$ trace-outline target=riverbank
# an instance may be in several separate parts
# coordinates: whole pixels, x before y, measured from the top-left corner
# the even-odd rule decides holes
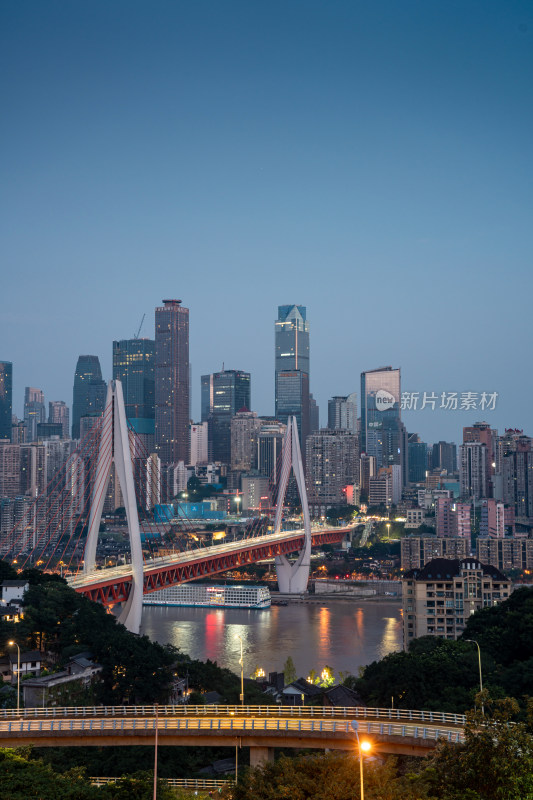
[[[391,603],[397,606],[401,606],[401,596],[377,595],[367,595],[345,594],[338,593],[332,594],[306,594],[302,595],[286,594],[274,591],[271,591],[271,597],[274,605],[291,605],[295,604],[318,605],[329,605],[333,603],[358,604],[363,602]]]

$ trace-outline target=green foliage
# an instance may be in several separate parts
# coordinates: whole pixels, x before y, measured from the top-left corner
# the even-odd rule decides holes
[[[108,784],[101,788],[99,796],[104,800],[147,800],[152,800],[153,796],[154,777],[152,771],[146,771],[142,772],[137,772],[129,776],[120,778],[117,782]],[[157,784],[157,796],[158,800],[176,800],[176,795],[166,782],[159,780]]]
[[[394,696],[394,706],[401,708],[419,708],[452,712],[463,712],[472,706],[479,683],[477,652],[469,643],[444,640],[433,637],[423,637],[413,641],[408,652],[391,653],[380,661],[374,662],[365,668],[360,678],[349,676],[345,682],[347,686],[356,690],[370,707],[389,707]],[[486,660],[485,668],[494,667],[493,661]]]
[[[51,766],[40,761],[30,759],[30,750],[26,748],[18,750],[0,749],[0,779],[1,795],[4,800],[27,800],[32,797],[41,800],[96,800],[101,796],[96,788],[91,786],[83,776],[83,772],[78,769],[74,769],[62,775],[55,773]]]
[[[95,700],[107,704],[125,704],[163,702],[168,700],[172,675],[171,667],[176,657],[176,650],[150,641],[146,636],[142,637],[132,634],[99,604],[94,603],[74,591],[60,578],[32,570],[28,577],[30,586],[25,596],[25,617],[17,626],[16,636],[19,642],[25,641],[28,647],[34,647],[53,653],[61,662],[77,651],[90,650],[103,668],[100,681],[95,684]]]
[[[463,637],[476,640],[479,644],[483,655],[490,654],[496,661],[504,666],[508,666],[517,661],[525,661],[533,658],[533,588],[520,588],[511,594],[507,600],[499,605],[484,609],[471,616],[468,620]]]
[[[517,702],[508,698],[493,703],[485,702],[485,716],[478,710],[468,714],[465,730],[465,743],[461,745],[440,744],[427,773],[430,785],[437,795],[445,800],[527,800],[533,798],[533,737],[524,723],[512,721],[519,709]]]
[[[297,679],[297,675],[295,666],[293,660],[291,656],[289,656],[286,661],[283,668],[284,678],[285,684],[287,685],[293,682]]]
[[[231,786],[224,790],[222,797],[230,800],[357,800],[360,796],[359,761],[351,754],[329,753],[325,755],[300,756],[296,758],[282,757],[274,762],[246,772],[236,786]],[[366,800],[421,800],[428,797],[422,780],[416,787],[407,779],[398,776],[395,759],[390,759],[384,764],[364,763],[364,792]]]

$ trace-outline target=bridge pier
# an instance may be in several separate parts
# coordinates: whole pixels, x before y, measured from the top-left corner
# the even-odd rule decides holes
[[[311,528],[303,465],[299,442],[297,423],[295,417],[289,417],[288,421],[287,430],[283,444],[282,460],[280,480],[276,506],[276,512],[274,524],[274,533],[280,532],[285,495],[292,467],[300,495],[304,525],[304,546],[295,563],[291,564],[285,555],[275,556],[275,564],[278,583],[278,588],[281,593],[300,594],[306,592],[310,573],[311,537]]]
[[[254,747],[250,747],[250,767],[253,768],[264,765],[266,763],[272,763],[274,760],[274,748],[270,747],[262,747],[256,746]]]

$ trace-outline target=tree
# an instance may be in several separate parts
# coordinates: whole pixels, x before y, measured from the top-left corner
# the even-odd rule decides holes
[[[286,661],[283,668],[284,678],[285,684],[287,685],[293,682],[297,679],[297,675],[295,666],[293,660],[291,656],[289,656]]]
[[[533,737],[524,722],[512,722],[520,710],[517,701],[507,698],[494,702],[485,696],[485,715],[478,708],[467,715],[464,744],[458,745],[440,743],[428,771],[428,775],[431,788],[447,800],[525,800],[533,797]]]

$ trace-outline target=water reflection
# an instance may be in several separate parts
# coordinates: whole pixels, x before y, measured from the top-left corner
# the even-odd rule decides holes
[[[237,635],[243,639],[245,675],[251,675],[257,665],[268,671],[281,670],[288,656],[292,657],[299,675],[307,675],[310,669],[320,670],[328,663],[336,672],[347,671],[357,675],[358,668],[402,648],[402,627],[398,601],[334,602],[324,604],[291,604],[285,607],[273,607],[269,610],[221,609],[162,607],[144,607],[142,633],[162,643],[171,643],[193,658],[210,659],[235,672],[239,670],[240,644]]]

